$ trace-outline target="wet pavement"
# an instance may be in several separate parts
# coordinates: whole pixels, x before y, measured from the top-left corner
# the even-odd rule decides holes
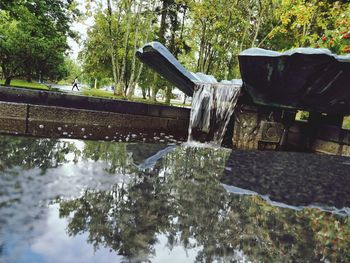
[[[85,86],[78,85],[80,86],[78,86],[79,90],[78,91],[75,87],[73,91],[72,89],[72,85],[64,85],[52,84],[51,87],[59,90],[60,91],[68,93],[81,93],[83,91],[87,89],[87,87]]]

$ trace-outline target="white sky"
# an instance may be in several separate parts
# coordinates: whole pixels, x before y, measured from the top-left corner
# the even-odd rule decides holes
[[[89,17],[87,20],[79,22],[74,22],[72,25],[72,30],[77,31],[81,36],[80,43],[78,43],[74,40],[72,38],[68,38],[68,45],[69,45],[71,49],[69,53],[71,58],[75,59],[76,61],[79,52],[82,48],[83,41],[86,39],[87,35],[87,29],[91,26],[92,26],[94,22],[93,17]],[[84,0],[77,0],[79,9],[82,13],[86,13],[85,12]]]
[[[76,41],[71,38],[68,38],[68,45],[70,46],[71,50],[69,50],[69,56],[74,59],[77,60],[77,58],[78,54],[81,49],[82,42],[81,44],[80,44],[76,42]],[[73,27],[75,31],[78,31],[82,36],[81,43],[86,36],[86,28],[83,26],[85,25],[74,25]]]

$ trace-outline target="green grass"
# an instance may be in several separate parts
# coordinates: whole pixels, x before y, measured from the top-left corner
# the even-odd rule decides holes
[[[342,128],[345,129],[350,130],[350,116],[345,116],[343,122]]]
[[[130,100],[122,96],[117,96],[110,92],[98,89],[91,88],[93,89],[86,89],[82,91],[82,94],[86,96],[92,96],[97,97],[114,99],[125,100]],[[164,105],[164,103],[160,102],[155,102],[150,100],[146,100],[141,98],[133,98],[129,101],[140,102],[144,103],[153,104]]]
[[[35,82],[28,82],[23,80],[15,79],[11,81],[10,86],[24,88],[38,89],[45,90],[50,90],[48,89],[50,88],[43,84]],[[4,86],[5,80],[0,80],[0,84]]]
[[[86,96],[90,96],[97,97],[113,99],[126,100],[132,101],[133,102],[137,102],[150,104],[157,105],[166,105],[164,102],[156,101],[140,98],[136,98],[128,99],[122,96],[117,96],[110,92],[98,89],[91,88],[93,89],[86,89],[82,90],[82,94]],[[173,103],[170,105],[175,106],[183,107],[186,106],[190,106],[189,104],[183,105],[184,104],[179,104]]]
[[[184,104],[182,103],[171,103],[172,106],[181,107],[191,107],[191,104],[189,103]]]
[[[118,99],[125,99],[121,96],[117,96],[115,95],[111,92],[106,91],[98,89],[97,89],[91,88],[93,89],[86,89],[82,91],[82,94],[86,96],[92,96],[105,98]]]
[[[65,80],[61,80],[56,83],[59,85],[64,85],[71,86],[72,85],[72,81]]]
[[[81,94],[87,96],[91,96],[96,97],[107,98],[112,99],[127,100],[125,97],[121,96],[117,96],[110,92],[98,89],[85,89],[83,88]],[[36,89],[45,90],[50,90],[50,88],[46,85],[34,82],[28,82],[24,80],[15,79],[11,81],[10,86],[24,88]],[[151,100],[140,98],[131,98],[130,101],[143,103],[159,105],[167,105],[163,102],[157,101],[156,102]],[[176,106],[180,107],[189,106],[188,104],[184,105],[183,104],[171,103],[172,106]],[[0,85],[4,85],[5,80],[0,80]],[[64,84],[66,83],[62,83],[60,84]]]
[[[150,100],[151,99],[136,98],[132,98],[130,101],[143,103],[157,105],[167,105],[163,102]]]

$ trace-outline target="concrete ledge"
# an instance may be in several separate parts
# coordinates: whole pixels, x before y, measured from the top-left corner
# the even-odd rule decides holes
[[[187,138],[189,120],[176,119],[165,117],[158,117],[142,115],[137,115],[109,112],[48,106],[14,103],[4,102],[0,102],[0,132],[6,133],[30,135],[44,137],[56,137],[86,139],[96,139],[129,141],[145,141],[162,140],[170,142],[177,140],[183,141]]]
[[[12,103],[2,103],[4,102],[0,103],[0,129],[2,132],[9,133],[17,133],[24,134],[26,133],[27,115],[28,106],[26,104]]]
[[[125,114],[160,117],[163,118],[170,118],[180,120],[188,120],[190,116],[190,109],[186,108],[175,107],[159,105],[154,105],[143,103],[139,103],[121,100],[108,99],[69,94],[60,92],[35,90],[19,88],[0,86],[0,101],[31,104],[47,106],[55,106],[60,107],[81,109],[112,112]]]

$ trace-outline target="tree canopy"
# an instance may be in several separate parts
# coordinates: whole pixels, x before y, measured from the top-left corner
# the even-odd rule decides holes
[[[17,77],[26,77],[30,82],[33,77],[42,80],[46,78],[54,80],[62,78],[65,71],[63,67],[65,53],[68,49],[67,40],[68,36],[72,37],[76,37],[75,33],[70,29],[71,24],[74,18],[78,13],[75,3],[71,0],[60,1],[56,0],[43,0],[39,1],[27,0],[16,0],[7,2],[1,3],[0,8],[0,62],[3,76],[6,80],[5,84],[9,85],[12,78]]]
[[[258,47],[280,51],[297,47],[317,47],[328,48],[333,52],[340,54],[350,53],[350,5],[347,1],[285,0],[244,0],[240,1],[216,0],[138,0],[134,1],[126,0],[117,1],[109,0],[97,2],[98,10],[95,14],[95,24],[90,28],[89,33],[80,57],[83,62],[85,71],[92,76],[102,78],[109,78],[117,88],[115,93],[127,95],[132,95],[136,84],[140,84],[146,94],[146,89],[150,87],[153,91],[153,100],[158,89],[164,89],[169,100],[172,86],[154,74],[146,70],[135,58],[135,50],[148,41],[158,41],[162,43],[190,70],[195,72],[200,71],[207,74],[211,74],[220,79],[240,78],[237,55],[243,50],[252,47]],[[92,1],[86,0],[90,7]]]

